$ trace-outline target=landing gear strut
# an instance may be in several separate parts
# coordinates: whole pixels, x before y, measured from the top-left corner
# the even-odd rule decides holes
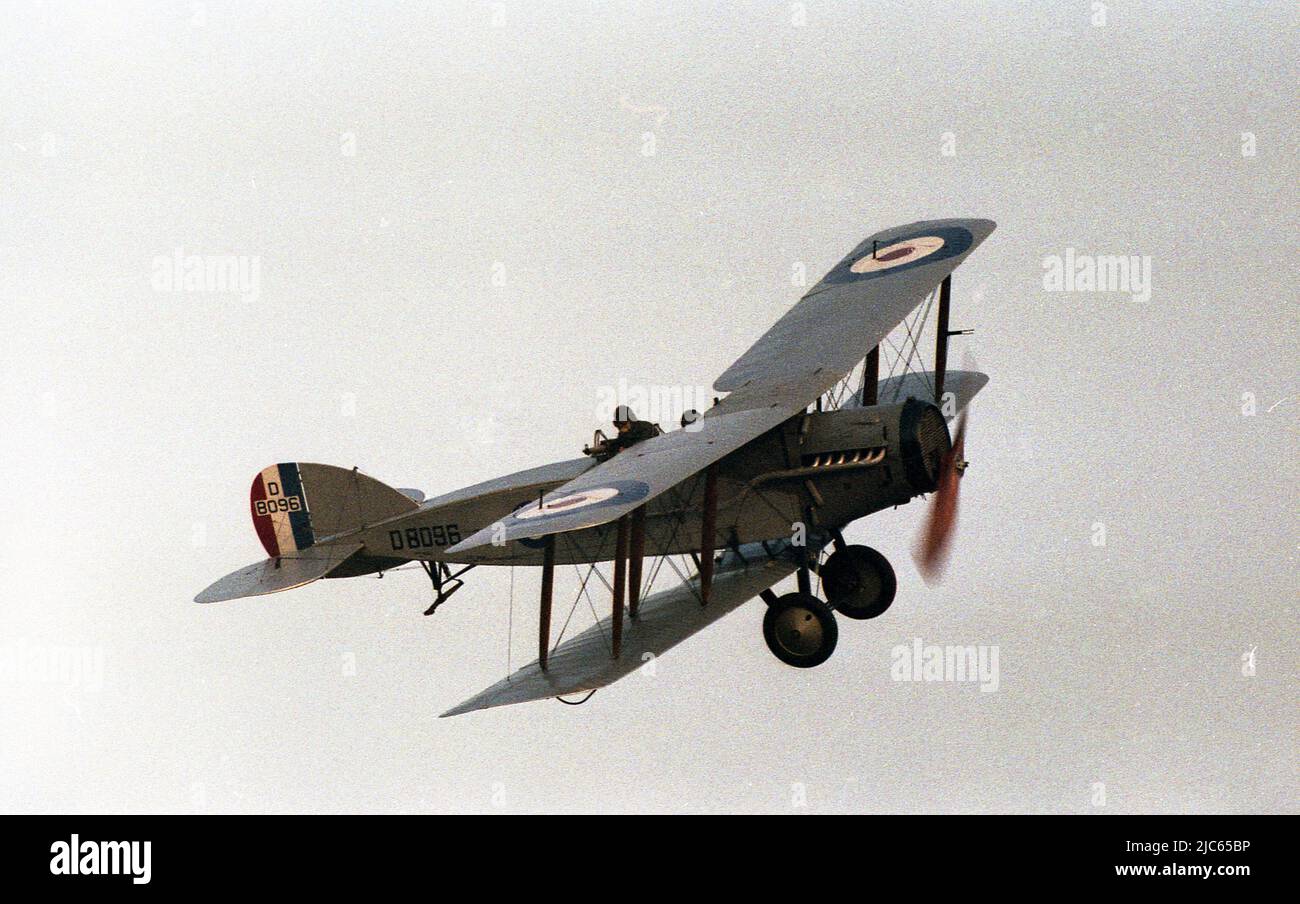
[[[476,566],[472,564],[467,565],[453,573],[445,563],[431,561],[419,560],[419,563],[431,580],[435,595],[435,600],[423,614],[427,616],[434,614],[438,607],[444,603],[454,592],[465,584],[461,577]]]
[[[859,545],[846,545],[838,548],[821,568],[822,587],[831,606],[837,611],[852,619],[870,619],[883,614],[893,602],[897,588],[897,580],[892,567],[883,555],[870,547]]]

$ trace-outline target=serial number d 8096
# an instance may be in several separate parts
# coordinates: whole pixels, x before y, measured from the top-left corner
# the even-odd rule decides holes
[[[460,543],[461,537],[457,524],[450,524],[408,528],[404,530],[394,530],[389,532],[390,542],[393,550],[432,548],[439,548]]]
[[[301,498],[296,495],[287,497],[269,498],[255,500],[254,509],[257,515],[266,516],[281,512],[297,512],[302,510]]]

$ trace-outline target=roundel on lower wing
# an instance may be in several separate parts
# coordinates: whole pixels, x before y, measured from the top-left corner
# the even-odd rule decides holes
[[[840,284],[887,276],[913,267],[936,262],[964,253],[973,243],[973,236],[966,228],[958,226],[929,227],[926,231],[911,235],[902,235],[867,243],[843,261],[825,277],[826,283]]]
[[[589,488],[525,504],[513,513],[512,518],[518,521],[527,521],[558,516],[581,510],[638,501],[648,495],[649,485],[640,481],[623,480],[612,482],[608,485]]]

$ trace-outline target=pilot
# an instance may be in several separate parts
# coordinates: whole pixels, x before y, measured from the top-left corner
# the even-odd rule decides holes
[[[614,454],[635,444],[661,434],[660,429],[653,422],[638,420],[628,405],[620,405],[615,409],[613,423],[617,430],[617,434],[608,441],[609,453]]]

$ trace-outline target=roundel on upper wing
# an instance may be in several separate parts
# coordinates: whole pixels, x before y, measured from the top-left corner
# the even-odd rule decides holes
[[[882,248],[877,247],[873,252],[858,259],[849,268],[852,273],[860,274],[890,269],[929,257],[943,248],[945,243],[940,236],[928,235],[894,243]]]
[[[866,242],[830,272],[824,279],[825,283],[840,284],[892,275],[905,270],[953,257],[967,251],[973,243],[973,237],[969,230],[960,226],[931,226],[923,231],[910,235],[906,233],[880,240]]]
[[[558,516],[584,509],[637,501],[646,497],[650,491],[647,483],[633,480],[618,480],[604,486],[593,487],[525,504],[515,511],[512,516],[515,520],[523,521]]]
[[[605,487],[570,494],[542,501],[537,504],[530,503],[515,512],[514,517],[519,520],[530,520],[535,518],[567,513],[574,510],[599,504],[617,495],[617,488]]]

